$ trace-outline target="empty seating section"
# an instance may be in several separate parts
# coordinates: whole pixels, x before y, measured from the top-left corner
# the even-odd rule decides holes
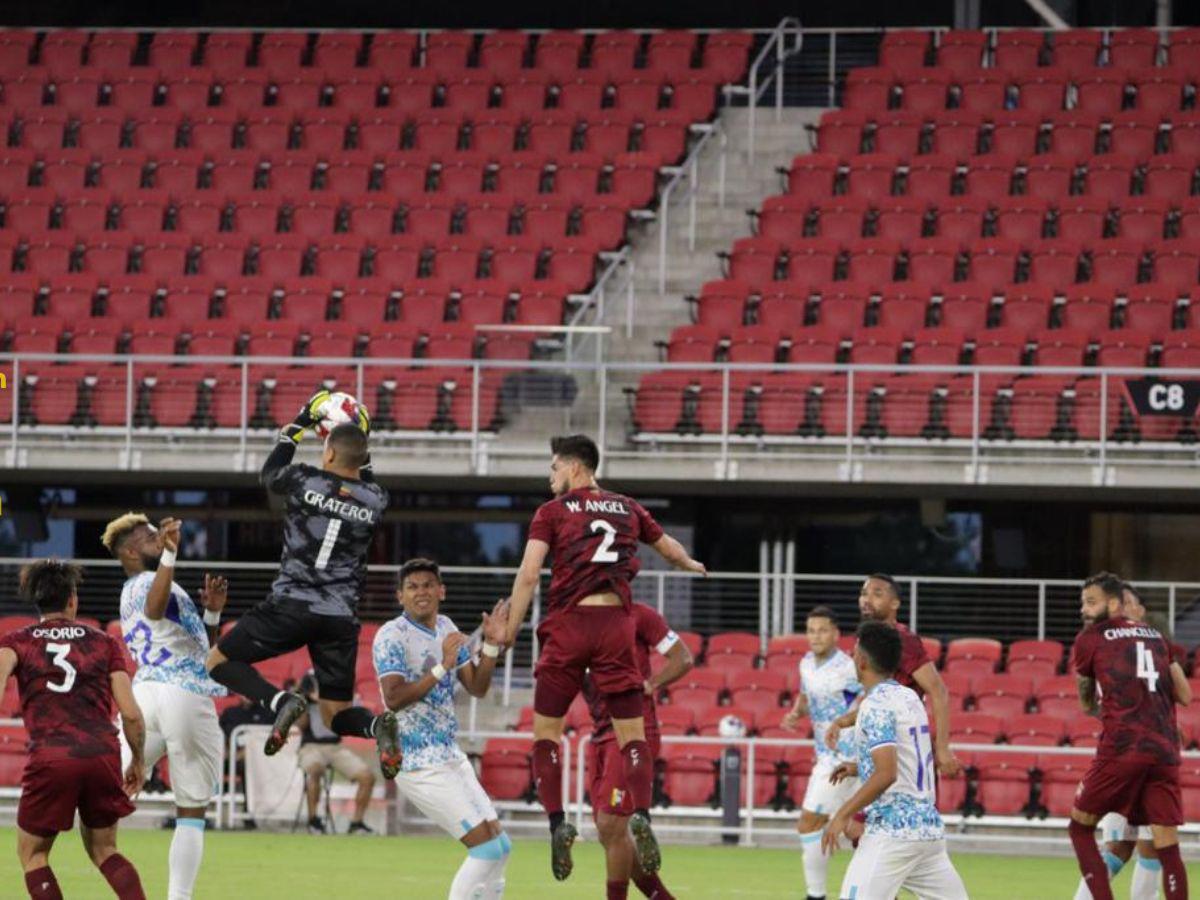
[[[359,33],[0,32],[0,268],[6,283],[0,302],[0,350],[102,354],[337,358],[528,359],[538,333],[477,331],[479,325],[561,326],[568,295],[591,289],[599,254],[625,244],[628,214],[654,200],[659,168],[684,156],[690,124],[713,116],[720,86],[743,77],[752,36],[741,33]],[[59,366],[27,371],[25,418],[32,425],[122,425],[128,413],[117,371],[88,363],[86,371]],[[213,388],[232,379],[233,371],[159,365],[138,381],[138,425],[231,427],[243,424]],[[373,406],[395,409],[378,426],[415,429],[467,427],[472,405],[459,372],[418,372],[395,387],[377,368],[363,388]],[[276,407],[322,382],[344,385],[347,369],[293,371],[257,366],[247,425],[277,422]],[[483,389],[483,426],[496,424],[495,384]],[[47,385],[72,387],[51,398]]]
[[[672,363],[747,362],[807,364],[873,363],[899,366],[893,373],[858,373],[849,429],[863,437],[1095,440],[1195,441],[1196,423],[1177,417],[1138,420],[1118,376],[1110,379],[1105,423],[1101,423],[1098,377],[1037,373],[1035,368],[1195,367],[1200,285],[1200,77],[1194,30],[1106,32],[945,32],[889,32],[883,39],[878,66],[850,70],[839,108],[826,111],[813,131],[813,152],[799,154],[783,175],[785,193],[767,199],[753,217],[754,231],[723,254],[726,278],[706,283],[691,301],[694,325],[679,328],[660,346]],[[735,373],[730,383],[729,430],[744,435],[846,435],[846,375],[816,371]],[[646,377],[632,405],[635,431],[698,434],[720,430],[723,384],[699,373]],[[1028,372],[982,375],[977,425],[969,375],[903,373],[908,366],[1029,366]]]

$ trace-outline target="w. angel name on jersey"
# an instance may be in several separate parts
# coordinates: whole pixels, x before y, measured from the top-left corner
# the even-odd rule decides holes
[[[852,658],[838,648],[822,662],[810,651],[800,661],[801,686],[807,700],[810,718],[812,722],[818,759],[829,759],[837,761],[852,760],[855,756],[854,734],[852,729],[844,729],[839,736],[837,750],[831,750],[825,743],[825,735],[832,721],[847,712],[853,701],[862,691]]]
[[[147,682],[167,683],[202,696],[225,696],[228,690],[208,677],[205,662],[210,648],[207,632],[200,613],[186,591],[173,581],[164,615],[160,620],[150,620],[145,614],[147,598],[155,576],[155,572],[142,572],[126,580],[122,590],[120,604],[121,631],[137,668],[133,683]]]
[[[866,694],[859,707],[856,728],[858,778],[864,784],[875,770],[871,751],[889,745],[896,748],[897,767],[896,780],[866,811],[867,833],[882,834],[898,840],[918,841],[939,840],[944,837],[944,826],[935,804],[935,769],[928,715],[920,699],[914,691],[890,680],[877,685]]]
[[[403,756],[402,772],[438,766],[466,758],[456,742],[458,725],[453,699],[457,676],[456,671],[449,671],[423,698],[396,713]],[[403,614],[381,626],[373,642],[373,657],[377,675],[380,679],[389,674],[400,675],[406,683],[418,681],[443,659],[442,645],[447,636],[458,630],[448,617],[440,616],[432,630]],[[457,667],[467,663],[471,656],[465,646],[459,649]]]
[[[264,470],[262,480],[268,490],[283,497],[287,506],[280,571],[271,589],[272,596],[306,603],[313,613],[321,615],[353,616],[365,583],[368,550],[388,504],[388,492],[373,481],[345,478],[303,463],[290,463],[277,468]]]

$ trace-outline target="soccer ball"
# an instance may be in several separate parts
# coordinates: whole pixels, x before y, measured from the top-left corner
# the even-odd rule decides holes
[[[349,423],[356,424],[360,423],[361,406],[358,400],[350,394],[342,392],[333,392],[315,410],[318,420],[315,429],[316,434],[322,439],[326,438],[333,429],[340,425]]]
[[[719,736],[729,738],[740,738],[745,736],[747,730],[744,721],[739,717],[735,715],[725,715],[720,720],[718,724],[718,732]]]

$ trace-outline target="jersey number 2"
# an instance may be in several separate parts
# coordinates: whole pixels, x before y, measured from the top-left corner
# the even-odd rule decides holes
[[[611,549],[617,535],[617,531],[608,521],[598,519],[591,522],[590,529],[593,533],[602,532],[603,536],[600,544],[591,558],[592,563],[613,563],[619,561],[619,553]]]
[[[1143,679],[1147,682],[1147,690],[1152,693],[1157,692],[1157,682],[1159,678],[1159,674],[1155,666],[1153,652],[1148,649],[1143,641],[1137,641],[1136,646],[1137,662],[1136,677]]]
[[[55,692],[64,693],[70,692],[76,679],[77,671],[73,665],[66,658],[71,649],[71,644],[46,643],[46,651],[53,656],[53,664],[63,670],[64,676],[62,683],[57,684],[47,681],[47,688]]]

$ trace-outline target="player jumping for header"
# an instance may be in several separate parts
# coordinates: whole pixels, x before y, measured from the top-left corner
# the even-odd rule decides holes
[[[653,771],[643,716],[644,680],[637,664],[635,620],[630,611],[631,583],[640,568],[637,552],[638,542],[647,543],[676,568],[704,575],[707,571],[632,498],[601,489],[594,477],[600,461],[597,445],[584,434],[553,438],[550,487],[556,498],[539,507],[531,523],[523,559],[513,585],[506,644],[515,642],[547,557],[552,555],[552,577],[543,620],[536,626],[542,651],[535,670],[533,769],[538,796],[549,817],[552,840],[552,871],[558,881],[568,877],[572,868],[570,849],[578,833],[563,814],[560,743],[567,711],[588,672],[607,705],[622,758],[624,782],[633,798],[629,829],[642,871],[656,873],[662,860],[650,823]]]
[[[10,675],[17,676],[22,717],[30,735],[29,757],[23,776],[17,815],[17,850],[29,896],[35,900],[62,900],[63,896],[48,860],[58,833],[72,829],[77,809],[85,851],[121,900],[145,900],[138,872],[116,849],[118,820],[134,811],[132,800],[144,784],[144,720],[132,691],[126,652],[119,640],[77,621],[80,568],[55,560],[44,560],[27,565],[20,574],[20,594],[38,609],[40,622],[0,637],[0,695]],[[112,717],[114,702],[121,716],[123,731],[132,751],[131,760],[122,777],[118,740]]]
[[[264,751],[271,756],[286,743],[290,728],[307,710],[306,698],[271,685],[251,664],[307,646],[318,683],[322,719],[339,735],[375,738],[384,778],[394,778],[401,762],[395,715],[389,711],[376,718],[366,707],[352,706],[359,631],[356,608],[365,583],[367,554],[388,503],[388,492],[375,482],[369,467],[368,420],[364,411],[358,424],[341,424],[330,432],[324,444],[321,468],[292,462],[298,441],[317,423],[316,411],[329,394],[320,391],[306,404],[292,424],[282,429],[276,446],[264,464],[260,479],[268,491],[284,497],[286,515],[280,572],[272,586],[270,596],[239,619],[208,656],[207,667],[214,680],[270,709],[277,715]]]
[[[1176,697],[1171,674],[1171,649],[1160,631],[1125,616],[1122,610],[1124,582],[1117,576],[1103,571],[1085,580],[1081,595],[1081,617],[1086,625],[1074,642],[1071,664],[1076,673],[1081,703],[1086,713],[1101,716],[1103,726],[1097,753],[1077,792],[1068,831],[1083,877],[1094,900],[1113,900],[1108,871],[1093,834],[1103,814],[1117,811],[1132,826],[1149,825],[1161,867],[1164,895],[1169,900],[1188,897],[1187,874],[1180,855],[1177,828],[1183,823],[1180,778],[1179,736],[1175,714]]]

